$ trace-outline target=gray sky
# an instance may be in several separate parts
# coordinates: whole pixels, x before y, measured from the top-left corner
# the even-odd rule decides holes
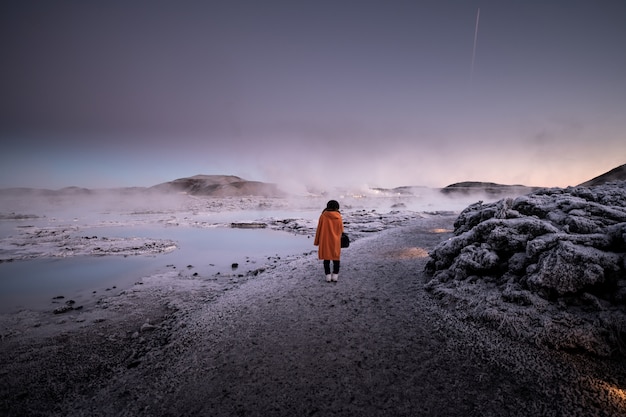
[[[277,182],[295,190],[307,183],[318,186],[358,185],[380,187],[411,185],[443,186],[465,180],[546,186],[575,185],[626,162],[626,1],[447,1],[132,1],[23,1],[4,1],[0,6],[0,139],[0,186],[65,187],[147,186],[195,174],[232,174],[255,180]],[[481,9],[475,45],[477,11]]]

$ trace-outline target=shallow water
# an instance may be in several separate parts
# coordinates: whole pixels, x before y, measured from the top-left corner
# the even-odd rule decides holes
[[[8,262],[0,264],[0,313],[10,312],[21,308],[40,309],[50,309],[52,297],[65,296],[64,300],[73,299],[78,303],[97,296],[103,292],[127,288],[143,277],[168,269],[175,268],[190,275],[197,273],[200,278],[219,277],[226,279],[231,275],[245,274],[288,255],[299,255],[314,250],[313,241],[310,237],[265,229],[236,229],[224,227],[206,228],[153,226],[149,227],[107,227],[83,228],[76,234],[84,236],[129,237],[146,237],[175,240],[179,248],[171,253],[147,256],[117,256],[57,258]],[[235,263],[239,264],[237,268],[231,267]]]
[[[154,260],[143,257],[114,257],[77,257],[68,258],[38,259],[12,262],[0,264],[0,314],[14,311],[24,308],[39,310],[54,308],[52,301],[53,297],[63,296],[65,300],[72,299],[80,303],[101,293],[117,288],[128,287],[143,275],[155,269]]]

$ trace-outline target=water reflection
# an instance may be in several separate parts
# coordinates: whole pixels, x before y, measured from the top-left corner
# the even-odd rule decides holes
[[[93,292],[100,293],[115,286],[117,290],[129,287],[139,279],[167,268],[190,269],[200,277],[225,276],[232,274],[245,274],[250,270],[255,270],[267,263],[269,257],[282,257],[302,254],[314,249],[311,238],[304,236],[266,229],[252,229],[173,227],[95,227],[81,229],[76,235],[83,236],[129,237],[144,237],[170,239],[177,242],[179,249],[169,253],[155,256],[130,256],[80,257],[7,262],[0,264],[0,312],[14,311],[19,308],[48,308],[52,297],[62,295],[67,298],[82,299],[88,298]],[[239,265],[234,273],[232,267],[233,262]]]

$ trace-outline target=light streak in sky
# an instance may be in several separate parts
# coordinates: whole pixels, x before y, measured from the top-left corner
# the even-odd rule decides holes
[[[474,68],[476,52],[478,31],[479,24],[480,8],[478,8],[476,19],[475,30],[473,46],[472,55],[471,65],[470,76],[470,86],[471,86],[473,82]]]

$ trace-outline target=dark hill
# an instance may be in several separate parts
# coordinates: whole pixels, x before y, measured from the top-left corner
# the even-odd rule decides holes
[[[608,182],[615,181],[626,181],[626,163],[594,178],[579,185],[583,187],[589,187],[593,186],[602,185]]]
[[[280,197],[286,195],[275,184],[265,183],[257,181],[249,181],[236,176],[220,175],[196,175],[196,176],[178,179],[151,187],[152,190],[168,192],[186,193],[191,195],[223,197],[240,196],[251,196]]]
[[[488,182],[474,182],[468,181],[451,184],[441,189],[441,193],[448,195],[458,195],[481,194],[493,197],[496,197],[508,195],[520,195],[529,193],[540,188],[537,187],[530,187],[522,185],[505,185]]]

